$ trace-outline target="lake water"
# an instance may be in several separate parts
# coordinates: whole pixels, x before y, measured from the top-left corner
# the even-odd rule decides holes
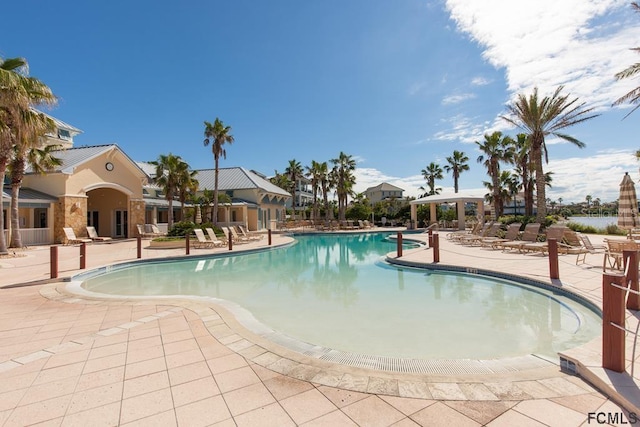
[[[573,217],[568,218],[569,221],[588,226],[592,226],[598,228],[605,228],[611,224],[617,224],[617,215],[607,215],[603,214],[602,216],[595,216]]]

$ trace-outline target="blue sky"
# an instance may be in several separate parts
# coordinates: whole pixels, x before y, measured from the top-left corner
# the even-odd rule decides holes
[[[401,0],[231,1],[127,1],[93,2],[75,1],[39,2],[27,0],[3,5],[3,34],[0,44],[0,58],[26,57],[31,74],[48,84],[60,98],[59,105],[48,113],[84,131],[76,139],[76,146],[116,143],[135,160],[146,161],[170,152],[180,156],[195,169],[214,167],[210,148],[203,146],[203,122],[219,118],[232,127],[235,140],[220,166],[241,166],[270,175],[284,169],[291,158],[309,166],[311,160],[328,161],[343,151],[357,158],[357,192],[386,180],[416,197],[423,182],[420,171],[433,161],[442,165],[455,149],[467,153],[471,170],[460,177],[460,190],[482,189],[482,181],[488,180],[474,143],[495,129],[514,136],[517,132],[499,118],[516,93],[529,93],[535,85],[546,95],[562,83],[570,94],[598,110],[601,116],[566,131],[588,145],[583,149],[548,138],[550,161],[545,170],[554,171],[554,185],[547,197],[582,202],[587,194],[604,201],[617,200],[618,185],[627,170],[638,183],[640,175],[633,152],[640,147],[637,137],[640,110],[622,121],[629,108],[611,108],[612,101],[640,84],[639,78],[616,82],[612,75],[640,59],[630,48],[640,46],[640,14],[634,13],[626,0],[485,0]],[[438,184],[446,190],[454,185],[449,174]]]

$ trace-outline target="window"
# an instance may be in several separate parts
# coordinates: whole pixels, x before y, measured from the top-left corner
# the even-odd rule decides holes
[[[58,138],[60,139],[67,140],[71,140],[71,136],[69,131],[64,129],[58,129]]]

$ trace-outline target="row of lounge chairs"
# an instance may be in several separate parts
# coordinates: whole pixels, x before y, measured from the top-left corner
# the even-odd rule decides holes
[[[298,229],[302,228],[303,230],[307,228],[314,229],[318,231],[352,230],[361,229],[368,229],[374,226],[367,220],[304,220],[302,221],[291,221],[278,223],[278,229],[283,230]]]
[[[224,234],[224,238],[219,238],[215,233],[213,229],[209,227],[205,228],[207,235],[206,237],[203,230],[198,228],[194,229],[197,241],[194,247],[201,248],[211,248],[227,246],[230,240],[235,244],[249,243],[249,242],[261,240],[264,236],[259,234],[250,233],[244,226],[232,226],[228,227],[221,227]]]
[[[464,245],[484,247],[494,249],[500,249],[504,251],[516,251],[520,253],[539,253],[546,256],[549,251],[549,239],[556,239],[558,252],[562,254],[577,254],[576,264],[584,263],[588,253],[595,253],[603,249],[596,247],[589,241],[588,237],[560,225],[551,226],[546,229],[544,236],[539,235],[541,225],[537,223],[527,224],[521,233],[522,223],[511,223],[504,232],[500,223],[490,222],[475,227],[471,231],[453,232],[448,234],[447,239]]]
[[[77,237],[72,227],[64,227],[63,231],[65,235],[65,239],[63,240],[63,244],[67,245],[87,243],[98,242],[107,242],[113,239],[110,237],[103,237],[99,236],[94,226],[88,226],[86,227],[88,238],[81,237]]]

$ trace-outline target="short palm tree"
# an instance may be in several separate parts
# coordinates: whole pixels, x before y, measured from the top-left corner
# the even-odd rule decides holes
[[[477,163],[483,163],[491,179],[493,192],[492,203],[494,204],[494,208],[496,219],[502,216],[504,202],[501,197],[500,178],[501,171],[500,166],[500,162],[510,162],[513,156],[514,149],[513,146],[513,140],[508,136],[503,135],[501,132],[497,131],[490,134],[485,134],[483,142],[475,142],[481,153],[477,159]]]
[[[218,210],[218,199],[219,177],[219,161],[220,157],[226,158],[226,151],[224,147],[225,144],[231,144],[234,142],[234,138],[231,134],[231,127],[223,125],[223,122],[216,118],[213,124],[206,121],[204,123],[205,128],[204,135],[204,147],[211,145],[212,151],[214,158],[214,163],[215,173],[214,177],[213,224],[217,226]]]
[[[190,197],[193,198],[198,190],[199,184],[198,180],[196,179],[197,171],[193,171],[189,169],[187,164],[187,168],[181,169],[178,177],[177,188],[178,198],[181,204],[181,216],[184,221],[185,215],[185,203]]]
[[[22,58],[12,58],[4,60],[0,57],[0,183],[4,182],[6,172],[16,145],[26,145],[26,141],[40,142],[33,139],[33,135],[38,134],[40,122],[32,116],[32,108],[41,105],[54,105],[57,99],[49,87],[37,79],[28,76],[28,65],[26,60]],[[7,247],[2,225],[4,221],[4,213],[0,208],[0,253],[7,253]],[[0,192],[0,205],[2,196]]]
[[[527,97],[520,93],[512,104],[507,105],[508,116],[502,116],[503,119],[521,129],[530,137],[530,161],[535,165],[535,175],[537,210],[536,221],[542,223],[546,216],[545,175],[542,161],[548,162],[548,152],[545,143],[545,136],[552,135],[565,140],[583,149],[585,144],[572,136],[559,132],[566,128],[596,117],[599,114],[591,114],[594,108],[584,108],[585,103],[579,103],[577,98],[570,100],[568,95],[562,95],[563,86],[559,86],[552,95],[539,99],[538,94],[538,89],[534,88],[533,93]]]
[[[442,188],[436,188],[435,180],[439,180],[443,179],[443,169],[436,162],[431,162],[426,168],[421,171],[423,178],[427,181],[427,185],[429,190],[424,196],[439,194]]]
[[[285,170],[285,174],[287,175],[290,182],[290,187],[289,189],[291,193],[293,198],[292,203],[293,214],[294,220],[296,216],[297,196],[297,186],[300,179],[303,175],[303,169],[300,162],[299,162],[294,159],[292,159]]]
[[[640,87],[637,87],[632,90],[615,101],[613,105],[618,105],[626,103],[637,104],[625,117],[629,116],[633,112],[640,107]],[[615,74],[615,78],[618,80],[634,76],[640,73],[640,63],[634,63],[622,71]],[[631,5],[635,12],[640,12],[640,5],[636,2],[632,2]],[[640,46],[630,49],[636,52],[640,53]]]
[[[534,186],[535,182],[533,179],[534,172],[534,166],[530,160],[530,138],[525,133],[519,133],[514,141],[514,149],[512,161],[515,167],[515,173],[518,175],[520,184],[522,188],[524,196],[524,211],[525,215],[529,216],[533,215]]]
[[[329,205],[328,197],[330,192],[334,185],[332,180],[327,162],[322,162],[319,166],[318,173],[320,190],[321,190],[323,198],[323,204],[325,211],[325,220],[329,220],[333,219],[333,207]]]
[[[183,177],[185,173],[189,169],[188,164],[183,161],[180,156],[170,154],[166,155],[160,155],[157,160],[150,163],[156,166],[155,175],[156,173],[155,183],[162,188],[166,199],[169,205],[168,210],[168,230],[172,229],[174,220],[173,215],[173,201],[179,189],[181,177]]]
[[[458,194],[459,184],[459,178],[461,173],[470,169],[467,163],[469,159],[464,152],[454,150],[453,155],[446,158],[448,164],[444,165],[444,169],[447,173],[451,172],[454,180],[454,192]]]

